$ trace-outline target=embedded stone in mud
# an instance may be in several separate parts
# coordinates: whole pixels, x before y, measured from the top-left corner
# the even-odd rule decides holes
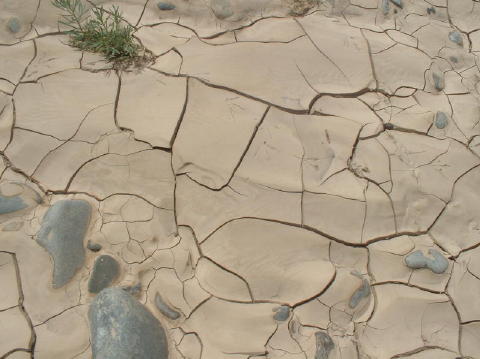
[[[173,10],[177,7],[175,5],[168,2],[158,2],[157,5],[160,10],[165,11]]]
[[[437,274],[443,273],[448,267],[449,263],[447,259],[438,251],[434,249],[429,249],[428,252],[433,258],[429,258],[424,255],[422,251],[418,250],[413,252],[409,254],[405,257],[405,262],[408,267],[414,269],[428,268],[433,272]]]
[[[87,243],[87,248],[92,251],[95,252],[101,251],[102,247],[100,244],[96,243],[95,243],[89,240]]]
[[[460,46],[463,46],[463,39],[460,32],[456,31],[451,31],[448,36],[450,40],[451,41],[455,43]]]
[[[328,334],[321,331],[319,331],[315,333],[316,341],[316,350],[315,359],[328,359],[329,355],[331,351],[334,347],[334,344],[331,338]]]
[[[280,321],[285,321],[289,318],[290,312],[290,307],[285,305],[283,305],[272,310],[275,312],[274,317],[275,320]]]
[[[152,359],[168,359],[168,346],[165,331],[159,322],[144,306],[128,293],[120,288],[106,288],[96,296],[89,309],[89,316],[93,359],[129,359],[133,358]]]
[[[165,316],[170,319],[175,320],[179,318],[180,317],[180,313],[171,308],[162,298],[159,293],[156,293],[155,298],[155,304],[158,310]]]
[[[41,199],[37,192],[25,185],[18,183],[2,183],[0,186],[0,215],[11,214],[29,208],[33,208],[41,202]]]
[[[445,85],[445,81],[442,73],[442,75],[441,75],[437,73],[433,73],[432,76],[432,77],[434,84],[436,90],[440,91],[444,89]]]
[[[229,0],[212,0],[211,2],[211,6],[212,10],[217,18],[222,20],[227,18],[233,15],[233,11]]]
[[[403,4],[402,0],[389,0],[396,5],[401,8],[403,8]]]
[[[359,304],[362,299],[368,297],[370,294],[370,286],[368,280],[364,279],[363,278],[362,284],[353,294],[350,299],[349,304],[349,308],[354,309]]]
[[[436,113],[435,120],[435,125],[438,129],[442,129],[446,127],[448,123],[448,119],[446,114],[444,112],[440,112],[440,111]]]
[[[88,289],[90,293],[98,293],[102,290],[110,285],[115,279],[118,275],[120,270],[119,266],[116,260],[112,257],[108,255],[102,255],[96,259],[94,264],[93,271],[88,284]]]
[[[8,20],[7,25],[8,30],[13,33],[17,33],[19,32],[21,28],[21,24],[18,18],[14,17],[13,17]]]
[[[54,288],[59,288],[65,285],[83,265],[85,256],[83,241],[89,225],[91,212],[91,207],[89,203],[83,200],[61,200],[50,207],[43,219],[42,225],[37,235],[37,243],[48,251],[54,262],[53,278],[52,283]]]

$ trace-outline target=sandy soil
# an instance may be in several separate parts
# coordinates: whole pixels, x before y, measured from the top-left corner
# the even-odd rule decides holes
[[[56,24],[60,13],[46,0],[0,0],[0,358],[17,359],[388,359],[437,359],[480,358],[480,70],[480,3],[476,0],[168,0],[93,1],[97,4],[118,5],[141,43],[154,54],[155,60],[142,69],[115,70],[98,55],[72,49]]]

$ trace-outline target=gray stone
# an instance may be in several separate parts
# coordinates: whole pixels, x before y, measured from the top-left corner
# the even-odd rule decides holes
[[[88,289],[90,293],[98,293],[105,288],[111,285],[111,284],[118,275],[120,271],[120,267],[116,260],[112,257],[108,255],[103,255],[98,257],[95,261],[91,277],[90,277],[88,285]]]
[[[435,120],[435,126],[439,129],[444,129],[447,125],[448,124],[448,120],[447,116],[444,112],[440,112],[440,111],[436,113]]]
[[[444,89],[445,86],[443,74],[442,75],[438,75],[440,74],[434,72],[433,74],[432,72],[432,76],[436,90],[440,91]]]
[[[454,56],[450,56],[449,58],[451,62],[452,61],[454,63],[458,63],[458,59]]]
[[[227,18],[233,15],[233,11],[229,0],[211,0],[211,6],[212,10],[217,18],[222,20]]]
[[[91,207],[89,203],[83,200],[61,200],[50,207],[43,219],[42,225],[37,235],[37,242],[48,251],[54,262],[53,279],[52,283],[54,288],[60,288],[66,284],[84,264],[85,252],[83,244],[84,238],[89,226],[91,211]]]
[[[87,243],[87,248],[92,251],[95,252],[101,251],[102,247],[100,244],[92,242],[89,240]]]
[[[157,5],[159,9],[163,11],[168,11],[173,10],[177,7],[175,5],[167,2],[158,2]]]
[[[174,320],[178,319],[181,315],[179,312],[173,309],[167,304],[165,302],[162,298],[159,293],[156,293],[155,298],[155,304],[158,310],[165,316],[170,319]]]
[[[390,0],[392,3],[401,8],[403,8],[403,4],[402,0]]]
[[[131,359],[135,358],[148,359],[168,359],[168,345],[165,330],[159,322],[144,306],[128,293],[120,288],[106,288],[97,295],[90,306],[89,312],[92,352],[93,359]]]
[[[42,202],[41,198],[38,193],[28,186],[20,183],[12,182],[5,182],[1,184],[0,193],[0,215],[10,214],[24,210],[28,208],[32,208]],[[5,192],[13,194],[11,195],[5,194]],[[12,191],[15,193],[14,195]]]
[[[430,269],[433,273],[440,274],[445,272],[449,265],[448,260],[438,251],[434,249],[429,249],[428,252],[433,258],[429,258],[424,255],[422,251],[418,250],[413,252],[409,254],[405,257],[405,262],[408,267],[412,269],[419,269],[426,268]]]
[[[0,215],[19,211],[28,207],[28,205],[19,195],[15,196],[11,196],[11,197],[0,195]]]
[[[122,287],[122,289],[133,296],[136,296],[140,294],[142,287],[140,282],[134,285],[126,286]]]
[[[315,359],[328,359],[329,356],[334,347],[334,344],[331,338],[327,333],[320,331],[319,331],[315,333],[316,341],[316,350]]]
[[[435,6],[434,8],[433,6],[428,8],[427,9],[427,14],[435,14],[436,12]]]
[[[463,47],[463,38],[460,32],[456,31],[451,31],[448,36],[450,40],[458,45]]]
[[[290,314],[290,307],[285,305],[283,305],[272,310],[275,312],[274,319],[278,321],[285,321],[289,318]]]
[[[353,309],[359,304],[362,299],[368,297],[370,294],[370,286],[368,280],[364,279],[362,281],[362,285],[354,292],[350,299],[349,304],[349,308]]]
[[[383,0],[382,3],[382,10],[384,15],[387,15],[389,13],[390,9],[390,4],[389,0]]]
[[[8,30],[13,33],[17,33],[19,32],[21,28],[21,24],[18,18],[14,17],[13,17],[8,20],[7,25]]]

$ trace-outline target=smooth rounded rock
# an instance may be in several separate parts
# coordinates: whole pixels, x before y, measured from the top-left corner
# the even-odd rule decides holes
[[[334,344],[331,338],[327,333],[320,331],[319,331],[315,333],[316,341],[316,348],[315,359],[328,359],[330,353],[333,349],[334,348]]]
[[[158,2],[157,5],[158,8],[163,11],[168,11],[173,10],[177,7],[175,5],[168,2]]]
[[[440,274],[445,272],[449,265],[448,261],[440,252],[435,249],[429,249],[428,251],[429,255],[434,258],[429,258],[424,255],[422,251],[418,250],[413,252],[409,254],[405,257],[405,262],[408,267],[412,269],[419,269],[426,268],[430,269],[433,273]]]
[[[102,247],[100,244],[96,243],[95,243],[89,240],[87,243],[87,248],[92,251],[95,252],[101,251]]]
[[[444,89],[445,85],[443,74],[439,74],[434,72],[432,75],[432,77],[434,84],[436,90],[440,91]]]
[[[463,39],[461,33],[457,31],[451,31],[448,36],[450,40],[451,41],[455,43],[460,46],[463,46]]]
[[[211,6],[212,10],[217,18],[221,20],[225,19],[233,15],[233,11],[229,0],[212,0],[211,2]]]
[[[8,30],[13,33],[17,33],[19,32],[21,28],[21,24],[18,18],[14,17],[13,17],[8,20],[7,25]]]
[[[179,318],[180,317],[180,313],[169,306],[162,298],[159,293],[156,293],[155,298],[155,304],[158,310],[165,316],[170,319],[175,320]]]
[[[85,235],[89,225],[91,213],[91,207],[89,203],[83,200],[62,200],[55,203],[47,212],[44,217],[40,230],[37,235],[37,243],[48,251],[54,262],[53,278],[52,283],[54,288],[60,288],[66,284],[84,264],[85,254],[83,243]]]
[[[285,305],[278,307],[273,309],[275,313],[274,315],[274,319],[278,321],[285,321],[289,318],[290,314],[290,307]]]
[[[169,354],[166,334],[164,329],[158,320],[136,299],[121,288],[108,288],[101,291],[94,299],[89,310],[89,316],[93,359],[131,359],[135,358],[148,359],[168,359]]]
[[[108,255],[103,255],[98,257],[95,261],[92,273],[88,285],[88,289],[90,293],[98,293],[105,288],[111,285],[120,272],[120,268],[118,262],[112,257]]]
[[[443,129],[447,126],[448,122],[448,120],[447,115],[443,112],[437,112],[436,116],[435,117],[435,126],[439,129]]]
[[[354,309],[359,304],[362,299],[367,297],[369,296],[371,291],[369,281],[363,278],[361,286],[354,292],[350,299],[349,304],[349,308]]]
[[[387,15],[389,12],[390,8],[390,4],[389,0],[383,0],[382,3],[382,10],[384,15]]]
[[[10,182],[5,182],[0,185],[0,215],[10,214],[21,211],[28,208],[33,208],[41,202],[41,198],[36,191],[26,185],[20,183]]]

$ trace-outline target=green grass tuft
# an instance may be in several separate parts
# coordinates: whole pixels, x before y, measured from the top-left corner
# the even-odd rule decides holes
[[[138,44],[133,36],[134,28],[124,20],[117,6],[113,6],[111,10],[104,9],[103,6],[94,6],[90,11],[81,0],[53,0],[51,4],[64,12],[59,23],[70,29],[66,32],[70,35],[70,45],[78,48],[82,50],[102,54],[107,60],[116,62],[124,60],[130,60],[137,56],[142,47]]]

